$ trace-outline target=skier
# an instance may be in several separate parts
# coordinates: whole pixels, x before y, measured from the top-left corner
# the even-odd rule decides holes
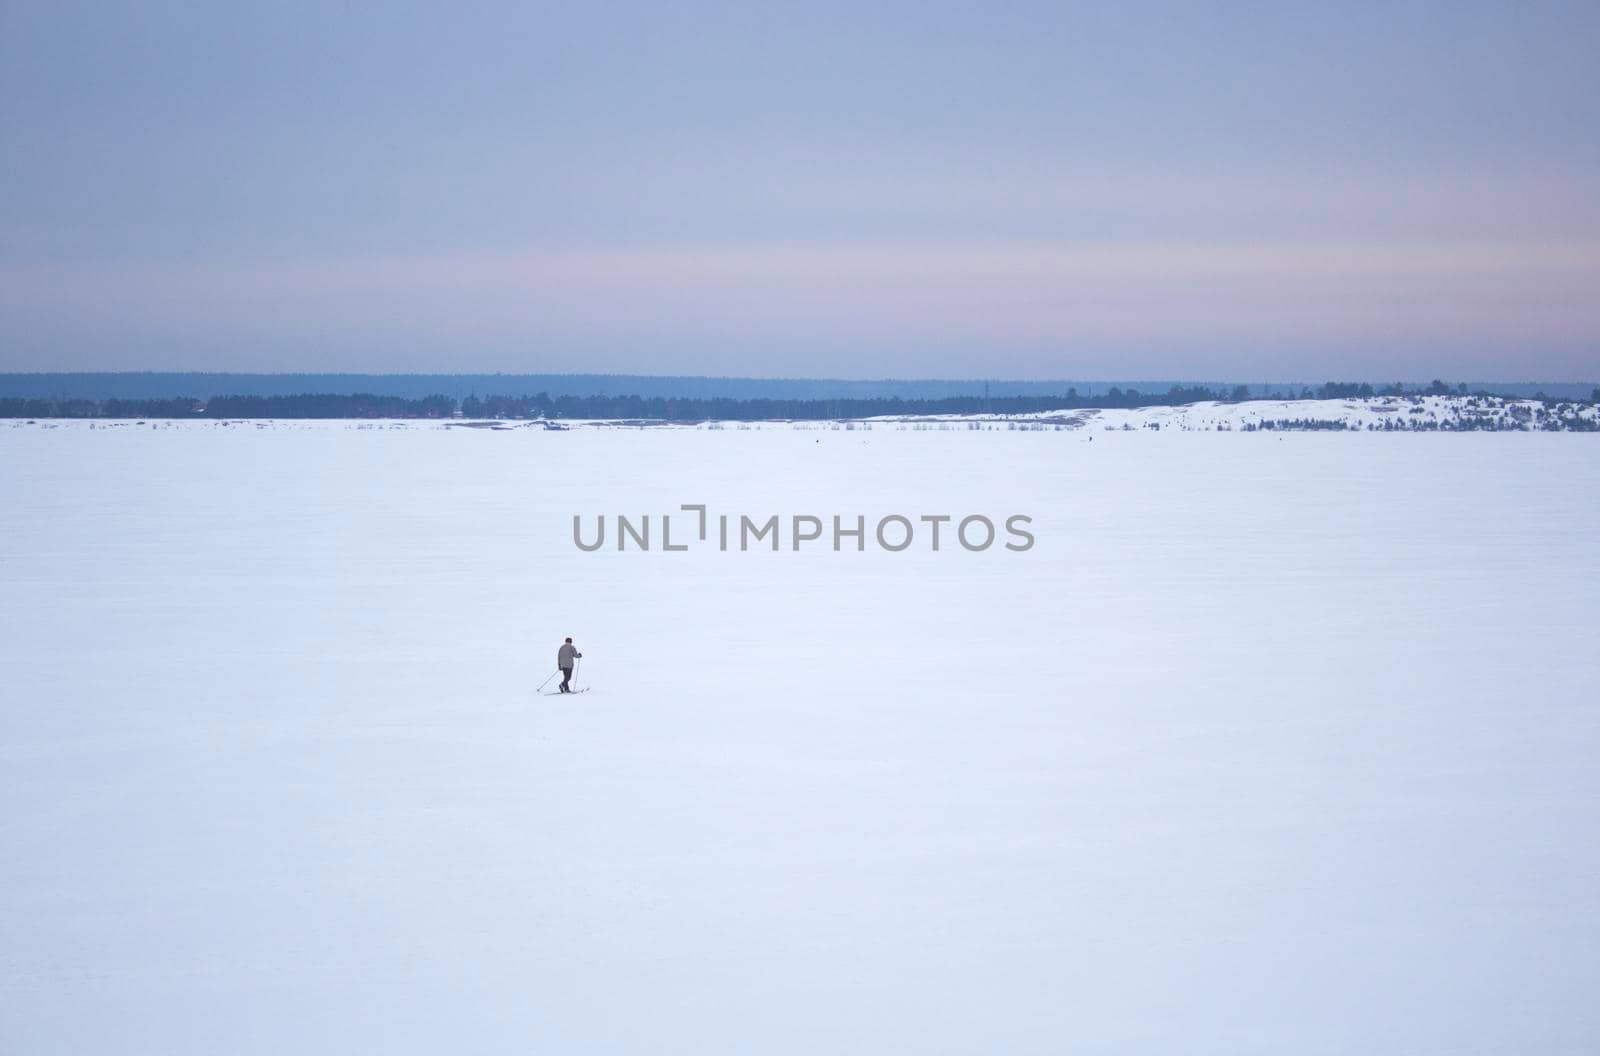
[[[564,643],[558,650],[558,667],[563,677],[558,690],[564,693],[572,692],[570,681],[573,673],[574,661],[581,658],[582,654],[575,649],[572,638],[567,636]]]

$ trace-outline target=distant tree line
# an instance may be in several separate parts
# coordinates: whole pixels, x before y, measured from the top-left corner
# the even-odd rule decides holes
[[[217,395],[289,396],[304,393],[373,393],[416,399],[440,393],[461,400],[472,394],[630,395],[686,398],[859,399],[882,397],[930,399],[990,392],[996,396],[1054,396],[1075,385],[1083,393],[1103,393],[1113,386],[1161,392],[1174,385],[1219,385],[1215,378],[1170,379],[1130,378],[1095,381],[1072,379],[892,379],[762,378],[609,374],[506,374],[176,373],[0,373],[0,397],[70,399],[152,399],[185,393],[203,401]],[[1255,385],[1253,391],[1261,395],[1298,391],[1298,384]]]
[[[458,403],[449,396],[435,395],[418,398],[357,393],[353,394],[317,394],[274,396],[228,396],[214,397],[204,403],[197,416],[216,418],[442,418],[454,416]]]
[[[313,393],[290,395],[225,395],[208,398],[93,399],[0,398],[0,418],[241,419],[445,418],[654,420],[668,422],[857,419],[861,418],[983,414],[1014,415],[1062,410],[1175,406],[1204,401],[1242,401],[1252,397],[1243,385],[1228,389],[1175,385],[1162,394],[1114,387],[1101,394],[1081,394],[1073,387],[1061,395],[843,398],[839,399],[699,398],[628,395],[472,395],[460,400],[440,394],[414,398],[366,393]],[[1331,382],[1301,391],[1302,399],[1347,399],[1380,396],[1452,395],[1497,396],[1436,380],[1427,386],[1408,387],[1398,384],[1375,388],[1369,383]],[[1600,388],[1590,398],[1600,403]]]
[[[626,395],[554,396],[541,392],[533,395],[469,397],[459,401],[443,394],[414,399],[370,394],[311,394],[268,396],[221,395],[204,401],[190,398],[89,400],[0,398],[0,418],[198,418],[221,419],[264,418],[441,418],[456,417],[524,419],[607,419],[681,421],[794,419],[815,420],[885,416],[1037,413],[1061,409],[1176,405],[1228,397],[1227,393],[1200,387],[1174,387],[1162,395],[1112,387],[1105,395],[1081,396],[1075,388],[1060,396],[954,397],[931,399],[871,398],[844,399],[692,398]]]
[[[440,394],[462,400],[473,394],[630,395],[649,397],[814,400],[887,398],[934,399],[990,393],[996,397],[1029,396],[1054,397],[1074,387],[1085,396],[1106,394],[1112,387],[1162,394],[1172,387],[1200,386],[1232,392],[1236,386],[1213,378],[1031,379],[868,379],[700,377],[611,374],[428,374],[92,372],[45,373],[0,372],[0,398],[63,400],[163,400],[181,394],[203,402],[221,395],[294,396],[307,393],[372,394],[418,399]],[[1502,382],[1472,384],[1500,396],[1526,398],[1546,391],[1551,398],[1588,399],[1592,382]],[[1246,391],[1254,399],[1295,398],[1310,390],[1299,381],[1251,383]],[[1414,385],[1373,386],[1377,394],[1426,390]],[[1333,383],[1359,389],[1360,383]]]
[[[893,416],[964,415],[988,413],[1012,415],[1068,409],[1177,405],[1226,397],[1203,387],[1174,387],[1164,394],[1148,394],[1114,387],[1102,396],[1082,396],[1073,388],[1063,395],[990,397],[974,396],[916,399],[886,397],[846,399],[787,399],[675,398],[628,396],[550,396],[544,392],[530,396],[468,397],[461,405],[463,417],[482,418],[659,420],[667,421],[748,420],[821,420]]]
[[[415,399],[358,393],[354,394],[307,394],[287,396],[218,396],[205,401],[188,398],[147,399],[65,400],[0,398],[0,417],[52,418],[215,419],[258,418],[309,419],[376,418],[452,418],[459,404],[448,396],[432,396]]]

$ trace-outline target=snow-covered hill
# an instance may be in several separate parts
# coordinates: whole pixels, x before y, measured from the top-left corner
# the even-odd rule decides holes
[[[1234,402],[1203,402],[1178,406],[1160,406],[1131,409],[1071,410],[1019,415],[940,416],[922,419],[879,419],[889,421],[1004,422],[1091,429],[1208,431],[1293,430],[1434,431],[1589,431],[1600,429],[1600,405],[1583,401],[1546,402],[1541,400],[1462,396],[1413,396],[1320,400],[1261,400]]]
[[[1298,429],[1337,428],[1360,430],[1536,430],[1541,431],[1592,430],[1600,427],[1600,413],[1594,403],[1550,403],[1492,397],[1422,396],[1418,397],[1382,397],[1342,400],[1250,401],[1235,403],[1206,402],[1177,407],[1155,407],[1128,411],[1108,410],[1099,412],[1090,424],[1106,428],[1205,430]]]

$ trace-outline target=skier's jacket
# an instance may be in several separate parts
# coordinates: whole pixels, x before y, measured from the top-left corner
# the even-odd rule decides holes
[[[580,654],[571,643],[563,643],[558,652],[558,667],[562,669],[569,669],[573,667],[575,658],[582,658]]]

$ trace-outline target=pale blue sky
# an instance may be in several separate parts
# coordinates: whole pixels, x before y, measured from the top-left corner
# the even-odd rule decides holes
[[[1600,368],[1600,3],[1576,3],[610,5],[583,11],[529,4],[124,4],[0,1],[0,369],[487,370],[877,376],[1589,379]]]

